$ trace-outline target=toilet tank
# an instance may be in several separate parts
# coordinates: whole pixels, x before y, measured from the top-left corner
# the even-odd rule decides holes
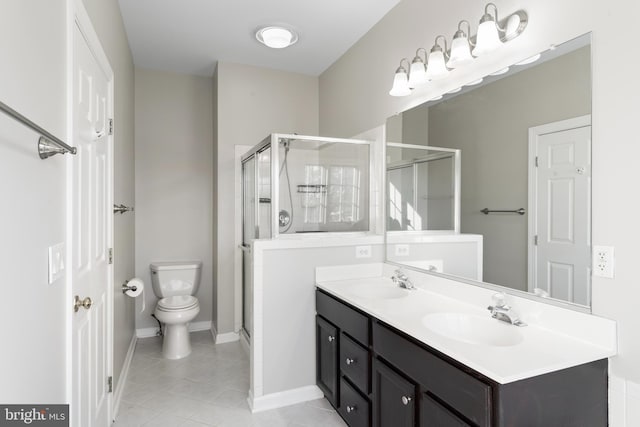
[[[195,295],[199,287],[201,275],[202,261],[183,261],[181,262],[154,262],[150,264],[152,283],[152,287],[155,295],[160,298],[183,295]]]

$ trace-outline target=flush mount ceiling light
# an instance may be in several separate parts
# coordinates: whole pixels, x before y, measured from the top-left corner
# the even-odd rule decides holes
[[[515,12],[503,19],[499,19],[497,6],[489,2],[484,9],[476,35],[472,36],[469,22],[465,20],[459,21],[458,28],[453,37],[450,51],[448,47],[446,38],[441,35],[437,36],[434,45],[428,53],[424,48],[418,48],[411,65],[406,58],[401,61],[401,66],[395,71],[393,87],[389,93],[393,96],[405,96],[410,94],[411,90],[430,81],[448,77],[451,70],[467,66],[472,63],[476,56],[483,56],[499,48],[509,41],[522,34],[528,23],[528,16],[525,11],[521,10]],[[499,70],[491,75],[497,75],[508,70],[508,68]],[[424,52],[424,59],[420,56],[420,51]],[[402,64],[404,60],[407,64],[406,69]],[[469,84],[478,84],[475,81]],[[441,38],[443,43],[438,43]]]
[[[296,33],[284,27],[273,26],[270,26],[259,29],[256,33],[256,39],[270,48],[279,49],[285,48],[292,45],[298,41],[298,37]]]

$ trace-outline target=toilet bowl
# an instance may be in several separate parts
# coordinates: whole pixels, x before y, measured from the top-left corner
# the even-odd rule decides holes
[[[154,312],[155,317],[164,325],[163,350],[163,356],[168,359],[180,359],[189,355],[191,351],[190,338],[188,328],[188,324],[196,317],[200,310],[198,299],[194,296],[199,286],[201,266],[201,261],[191,262],[155,262],[150,265],[153,289],[159,299]]]

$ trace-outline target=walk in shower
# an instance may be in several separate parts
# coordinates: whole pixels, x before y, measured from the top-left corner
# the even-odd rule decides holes
[[[312,233],[366,232],[370,230],[371,145],[369,141],[286,134],[272,134],[248,151],[241,159],[242,166],[243,254],[243,326],[247,336],[251,334],[253,321],[250,308],[252,292],[251,261],[250,243],[256,239],[292,238]]]

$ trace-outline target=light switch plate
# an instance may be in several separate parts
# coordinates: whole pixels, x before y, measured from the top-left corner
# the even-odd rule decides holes
[[[48,280],[49,284],[53,283],[62,277],[63,277],[66,263],[65,256],[65,246],[64,242],[52,246],[48,248]]]

